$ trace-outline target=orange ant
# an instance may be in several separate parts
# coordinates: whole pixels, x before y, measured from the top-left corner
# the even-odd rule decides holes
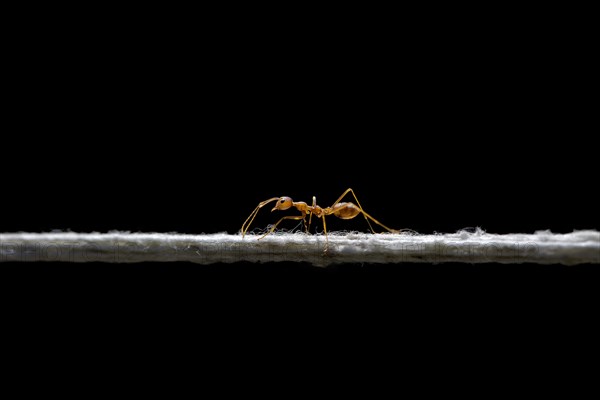
[[[259,240],[273,232],[282,221],[287,219],[296,220],[302,220],[306,231],[308,233],[313,215],[319,218],[322,218],[325,237],[327,242],[327,231],[325,217],[332,214],[341,219],[351,219],[360,214],[364,216],[372,232],[375,233],[370,220],[392,233],[399,233],[400,231],[389,228],[364,211],[352,189],[348,188],[330,207],[322,208],[316,204],[316,197],[313,195],[313,202],[311,206],[304,202],[294,202],[291,198],[286,196],[280,197],[274,197],[258,204],[258,205],[242,225],[241,232],[243,238],[260,209],[273,201],[277,201],[276,206],[270,211],[281,210],[286,210],[294,206],[302,215],[288,216],[284,216],[264,234],[259,239]],[[356,205],[350,202],[340,202],[350,192],[356,201]],[[309,215],[308,226],[306,223],[306,216]]]

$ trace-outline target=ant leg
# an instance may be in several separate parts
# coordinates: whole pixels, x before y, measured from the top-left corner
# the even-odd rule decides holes
[[[372,232],[372,233],[376,233],[375,232],[369,220],[367,217],[368,214],[365,213],[356,196],[354,192],[351,188],[348,188],[338,199],[337,201],[333,203],[332,208],[337,204],[350,192],[351,192],[357,204],[360,209]],[[378,222],[373,218],[369,216],[371,218],[376,222],[381,225],[379,222]],[[385,228],[389,230],[389,228],[385,227]]]
[[[287,219],[300,220],[304,219],[304,216],[300,215],[298,216],[287,216],[283,217],[274,225],[272,227],[268,232],[261,236],[258,240],[262,239],[274,231],[277,227],[282,221]]]
[[[390,228],[386,226],[364,211],[359,201],[354,192],[351,188],[348,188],[338,199],[331,207],[333,208],[337,204],[349,193],[353,193],[352,194],[361,212],[367,221],[372,232],[372,233],[376,233],[375,232],[369,220],[369,219],[390,232],[395,233],[399,233],[400,231]]]
[[[307,227],[306,218],[306,211],[302,211],[302,220],[304,228],[306,233],[308,233],[309,228],[310,224],[310,221]]]
[[[279,199],[279,197],[276,197],[269,199],[262,202],[258,204],[258,205],[246,220],[242,226],[241,230],[242,236],[243,237],[244,237],[250,226],[257,214],[259,210],[267,204],[271,202]]]
[[[325,246],[324,253],[327,253],[328,249],[328,238],[326,226],[326,222],[325,215],[322,215],[323,223],[324,233],[326,242]]]
[[[337,208],[336,211],[339,211],[350,206],[352,206],[358,208],[359,212],[363,214],[364,217],[369,219],[385,229],[392,233],[399,233],[402,231],[394,229],[393,229],[386,226],[364,211],[361,207],[357,206],[353,203],[343,203],[343,205],[342,206]],[[372,230],[372,233],[376,233],[376,232]]]
[[[306,226],[306,211],[302,211],[302,226],[304,226],[304,231],[307,232],[308,232],[308,228]]]
[[[400,231],[395,229],[390,228],[386,226],[380,222],[364,211],[360,205],[359,206],[361,212],[365,217],[370,219],[378,225],[384,228],[388,231],[392,233],[400,233]],[[373,233],[375,233],[374,230]]]
[[[310,225],[311,227],[312,215],[312,211],[310,213],[308,227],[306,231],[306,233],[309,233]],[[316,196],[313,196],[313,197],[312,209],[313,211],[316,206]]]
[[[303,218],[303,224],[305,233],[307,233],[308,235],[310,223],[307,225],[306,220],[307,219]]]

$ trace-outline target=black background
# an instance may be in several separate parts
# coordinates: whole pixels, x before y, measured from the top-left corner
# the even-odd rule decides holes
[[[450,18],[441,11],[407,12],[385,21],[336,18],[294,24],[287,20],[247,20],[244,15],[214,17],[200,13],[152,18],[139,11],[124,17],[55,20],[14,32],[6,82],[2,146],[3,189],[0,228],[2,232],[68,230],[83,232],[120,230],[133,232],[236,233],[259,201],[281,194],[309,202],[314,194],[321,206],[330,205],[346,188],[353,187],[365,210],[390,227],[412,229],[421,233],[448,232],[477,227],[492,233],[598,229],[596,185],[597,147],[591,144],[591,104],[586,97],[589,83],[587,53],[561,31],[512,20]],[[435,333],[419,328],[436,320],[436,329],[447,333],[451,326],[479,321],[491,330],[495,321],[517,315],[525,325],[531,316],[548,316],[591,303],[594,296],[592,273],[596,266],[480,265],[343,265],[322,269],[303,264],[239,264],[235,265],[149,264],[136,265],[76,264],[2,264],[3,283],[16,302],[32,300],[36,318],[66,309],[78,315],[117,315],[124,325],[142,315],[176,325],[181,332],[204,320],[236,322],[244,333],[262,322],[287,321],[278,334],[302,331],[308,338],[316,334],[307,327],[367,316],[356,329],[412,321],[409,329],[427,336]],[[367,230],[363,222],[328,219],[328,228]],[[277,219],[266,210],[256,219],[254,227],[263,228]],[[265,321],[257,316],[266,310]]]
[[[372,32],[351,32],[341,41],[333,31],[304,36],[300,32],[281,38],[262,28],[249,37],[237,31],[221,32],[214,38],[194,26],[172,27],[140,38],[135,29],[55,25],[48,35],[22,33],[28,47],[12,58],[3,151],[6,207],[11,211],[3,222],[3,231],[69,229],[76,231],[129,230],[133,231],[236,232],[257,202],[280,194],[309,202],[314,194],[322,206],[330,205],[346,188],[353,187],[366,210],[389,225],[425,233],[450,231],[477,226],[494,233],[527,232],[543,229],[561,232],[598,227],[594,192],[595,150],[590,137],[590,106],[586,99],[585,60],[578,59],[577,49],[553,37],[531,44],[526,31],[509,34],[503,30],[480,37],[458,28],[445,37],[445,24],[432,32],[382,28]]]
[[[479,37],[480,25],[449,30],[447,23],[434,30],[385,26],[353,31],[343,38],[334,30],[307,35],[293,30],[283,39],[268,29],[256,28],[253,35],[244,35],[238,30],[214,30],[186,24],[151,30],[145,25],[96,26],[92,28],[74,24],[20,35],[25,44],[12,59],[3,149],[5,177],[3,231],[175,231],[185,233],[235,232],[260,200],[282,195],[309,202],[314,194],[322,206],[330,205],[346,188],[353,187],[366,210],[389,226],[429,233],[479,227],[492,233],[531,232],[542,229],[561,232],[598,227],[594,177],[596,148],[590,143],[590,107],[586,99],[586,64],[572,44],[557,36],[532,43],[526,27],[515,33],[500,25]],[[332,222],[332,229],[365,229],[364,225]],[[261,213],[255,226],[267,226],[276,216]]]

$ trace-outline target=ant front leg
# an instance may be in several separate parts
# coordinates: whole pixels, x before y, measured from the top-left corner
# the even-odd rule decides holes
[[[244,237],[253,221],[260,210],[261,208],[270,203],[276,200],[277,200],[281,199],[277,197],[272,198],[259,203],[258,205],[246,220],[242,226],[241,231],[242,237]]]

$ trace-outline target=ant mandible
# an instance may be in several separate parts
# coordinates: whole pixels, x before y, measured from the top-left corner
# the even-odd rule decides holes
[[[242,225],[241,232],[243,238],[260,209],[273,201],[277,201],[276,206],[270,211],[281,210],[286,210],[294,206],[302,215],[288,216],[284,216],[264,234],[259,239],[263,238],[274,231],[281,222],[288,219],[295,220],[302,220],[307,233],[311,224],[313,214],[318,218],[322,218],[325,237],[327,243],[327,232],[325,216],[333,215],[341,219],[351,219],[360,214],[364,216],[372,232],[375,233],[370,221],[372,221],[378,225],[393,233],[399,233],[400,231],[389,228],[364,211],[352,189],[348,188],[330,207],[322,208],[316,204],[316,197],[313,195],[313,201],[311,206],[304,202],[294,202],[290,197],[284,196],[271,198],[260,203],[258,205]],[[356,205],[350,202],[340,202],[350,192],[356,201]],[[310,218],[307,226],[306,221],[307,214]]]

